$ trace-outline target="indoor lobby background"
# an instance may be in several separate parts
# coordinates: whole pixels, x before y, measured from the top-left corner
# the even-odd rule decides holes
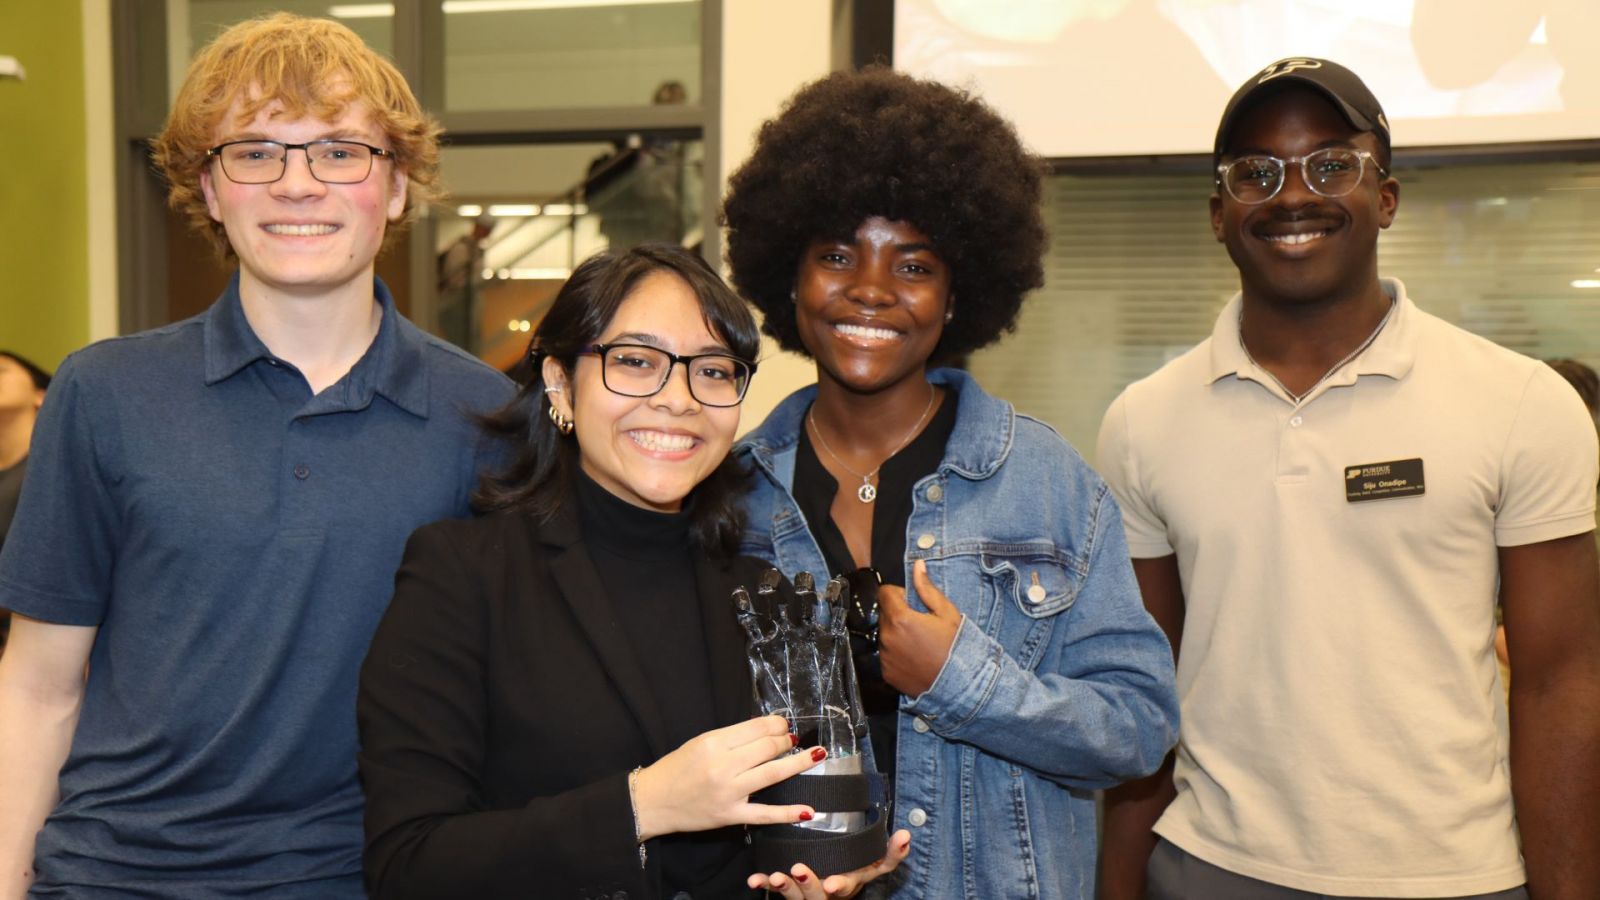
[[[1025,77],[1020,90],[1039,105],[1018,115],[1026,139],[1053,160],[1044,202],[1052,237],[1046,285],[1026,304],[1017,332],[967,362],[988,388],[1058,428],[1079,448],[1092,447],[1100,416],[1119,390],[1208,335],[1217,311],[1237,287],[1237,273],[1209,229],[1210,135],[1234,77],[1184,152],[1061,152],[1033,137],[1042,123],[1081,137],[1114,133],[1128,121],[1175,119],[1166,88],[1183,76],[1153,17],[1177,7],[1272,7],[1272,0],[1062,0],[1086,24],[1045,41],[997,12],[1052,4],[910,0],[408,0],[377,4],[295,0],[0,0],[0,57],[15,57],[26,78],[0,78],[0,343],[51,367],[83,343],[193,315],[212,301],[228,273],[168,210],[142,143],[158,130],[190,54],[226,25],[274,8],[339,18],[396,61],[448,133],[442,175],[451,193],[379,265],[410,317],[503,368],[515,361],[533,324],[574,262],[612,241],[654,236],[698,246],[713,261],[723,252],[714,214],[728,174],[748,153],[755,130],[797,86],[830,70],[879,58],[909,64],[908,45],[938,66],[965,58]],[[1379,244],[1381,271],[1402,278],[1420,306],[1517,351],[1600,364],[1600,117],[1597,112],[1560,140],[1415,145],[1397,121],[1395,173],[1402,183],[1401,214]],[[810,364],[768,346],[743,416],[748,429],[790,390],[815,378]],[[1017,43],[1068,61],[1111,38],[1130,40],[1136,51],[1097,71],[1032,69],[993,48]],[[977,48],[958,52],[939,37],[907,45],[907,23],[936,16],[943,25],[981,18]],[[1064,98],[1098,96],[1111,80],[1141,85],[1154,100],[1093,113],[1073,112]],[[1236,63],[1248,72],[1284,54],[1328,52],[1316,46],[1283,46]],[[1445,52],[1479,59],[1485,48],[1468,39]],[[1352,62],[1389,106],[1382,82]]]

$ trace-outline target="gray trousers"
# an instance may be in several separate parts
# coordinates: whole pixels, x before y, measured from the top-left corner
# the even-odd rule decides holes
[[[1147,871],[1147,900],[1340,900],[1334,897],[1271,884],[1231,872],[1194,857],[1162,838],[1152,854]],[[1437,900],[1528,900],[1527,888],[1521,886],[1508,890],[1468,897],[1442,898]]]

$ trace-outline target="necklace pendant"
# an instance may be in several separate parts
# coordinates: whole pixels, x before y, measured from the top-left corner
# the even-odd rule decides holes
[[[874,502],[877,495],[877,489],[868,481],[864,479],[862,484],[858,488],[856,492],[858,498],[861,503],[865,504]]]

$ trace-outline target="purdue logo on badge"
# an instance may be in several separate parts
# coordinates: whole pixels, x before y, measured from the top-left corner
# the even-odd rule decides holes
[[[1345,488],[1347,501],[1354,502],[1389,499],[1422,495],[1426,492],[1423,460],[1418,458],[1349,466],[1345,468]]]

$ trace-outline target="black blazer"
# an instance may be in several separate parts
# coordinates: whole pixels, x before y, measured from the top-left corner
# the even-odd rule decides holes
[[[663,891],[656,861],[640,869],[626,774],[676,749],[665,744],[663,722],[581,537],[575,515],[568,511],[542,525],[527,515],[506,514],[424,526],[409,540],[391,605],[379,626],[361,671],[357,712],[361,743],[359,766],[366,794],[364,869],[373,897],[530,897],[653,900]],[[718,726],[745,720],[755,711],[742,638],[729,594],[736,585],[754,586],[766,564],[749,558],[695,560]],[[748,860],[742,852],[694,898],[747,897]],[[726,839],[742,848],[743,831],[725,828]]]

